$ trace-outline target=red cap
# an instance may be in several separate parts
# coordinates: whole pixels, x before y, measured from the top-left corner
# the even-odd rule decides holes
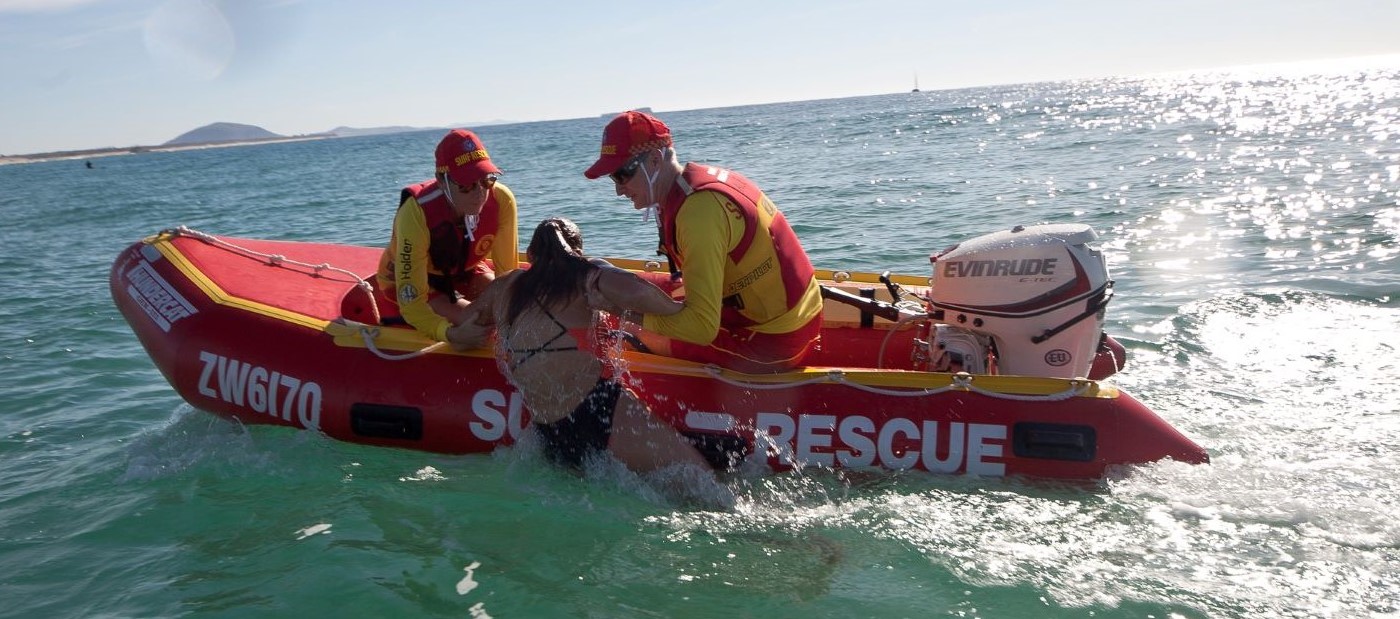
[[[492,163],[482,142],[477,135],[467,129],[454,129],[441,140],[435,151],[436,171],[441,174],[445,174],[460,185],[471,185],[478,182],[490,174],[500,174],[500,170]]]
[[[587,178],[594,179],[617,171],[632,157],[641,152],[673,145],[669,128],[657,118],[638,111],[626,111],[613,118],[605,127],[599,159],[583,173]]]

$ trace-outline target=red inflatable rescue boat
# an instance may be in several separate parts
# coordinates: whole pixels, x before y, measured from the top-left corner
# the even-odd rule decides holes
[[[979,237],[933,256],[934,278],[821,271],[826,310],[820,348],[800,370],[774,375],[749,375],[633,351],[624,352],[627,381],[657,415],[697,441],[711,459],[731,466],[884,468],[994,476],[1097,479],[1112,466],[1148,463],[1166,458],[1192,463],[1208,462],[1205,451],[1128,394],[1102,379],[1122,366],[1122,348],[1102,333],[1103,312],[1112,293],[1103,258],[1087,245],[1095,236],[1086,225],[1029,226]],[[136,242],[117,257],[109,278],[114,301],[163,375],[186,401],[199,409],[253,422],[314,430],[344,441],[449,453],[487,452],[515,441],[529,426],[529,414],[487,350],[457,352],[406,327],[380,327],[364,281],[374,276],[381,248],[219,237],[181,228]],[[616,265],[638,271],[663,269],[654,263],[613,259]]]

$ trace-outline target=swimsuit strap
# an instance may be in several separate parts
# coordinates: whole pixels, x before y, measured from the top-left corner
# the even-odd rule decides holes
[[[553,321],[560,331],[539,346],[534,348],[522,349],[506,348],[507,353],[524,353],[524,357],[516,361],[512,356],[512,362],[509,369],[514,370],[536,354],[543,352],[549,352],[579,350],[578,345],[550,347],[550,345],[563,336],[570,334],[570,330],[565,327],[543,304],[536,302],[542,312]]]

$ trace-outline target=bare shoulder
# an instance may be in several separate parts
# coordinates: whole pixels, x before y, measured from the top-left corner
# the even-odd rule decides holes
[[[525,270],[517,269],[508,272],[495,278],[482,292],[480,299],[485,300],[488,298],[494,299],[498,299],[506,297],[510,288]]]
[[[503,309],[508,298],[508,292],[512,284],[523,271],[517,269],[497,277],[488,284],[477,298],[469,305],[470,321],[480,325],[494,324],[497,313]]]
[[[492,284],[499,288],[507,287],[526,271],[523,269],[515,269],[497,277],[492,282]]]

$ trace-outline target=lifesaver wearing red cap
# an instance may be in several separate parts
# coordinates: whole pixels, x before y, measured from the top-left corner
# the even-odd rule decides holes
[[[429,255],[432,268],[428,276],[429,286],[452,299],[455,295],[454,280],[457,275],[468,271],[482,262],[491,251],[495,238],[494,234],[473,234],[466,226],[462,217],[456,215],[444,192],[435,179],[404,187],[401,192],[400,207],[412,196],[424,213],[429,235]],[[491,191],[477,219],[475,231],[495,231],[498,225],[499,211],[495,191]]]
[[[675,225],[678,213],[688,196],[701,190],[721,193],[744,221],[744,236],[728,255],[732,269],[726,270],[722,280],[727,295],[722,300],[720,323],[728,327],[745,327],[770,321],[797,306],[810,286],[815,271],[794,232],[776,207],[756,185],[743,176],[730,170],[688,163],[678,179],[679,191],[671,192],[659,211],[662,238],[659,250],[670,260],[673,273],[684,271],[683,259],[677,250]]]

